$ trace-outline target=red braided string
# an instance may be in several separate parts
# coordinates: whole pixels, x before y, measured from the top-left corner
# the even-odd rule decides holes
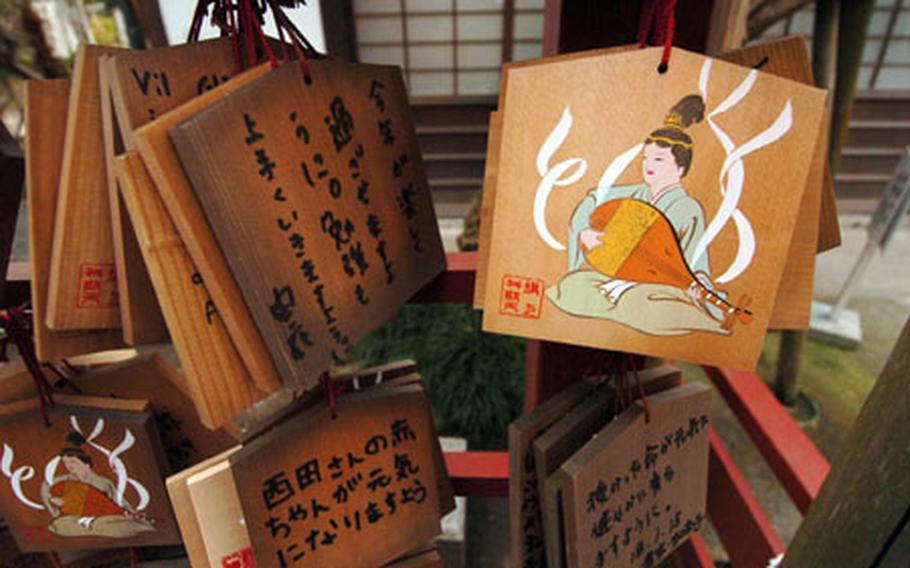
[[[336,395],[334,382],[331,378],[329,372],[325,371],[322,375],[322,381],[325,393],[327,403],[330,413],[332,419],[337,418],[336,403]]]
[[[668,67],[675,30],[675,10],[676,0],[644,0],[639,21],[638,40],[640,47],[663,44],[663,51],[658,70],[661,74],[666,71]]]
[[[28,318],[22,309],[17,307],[0,312],[0,325],[5,331],[10,341],[15,344],[35,384],[39,399],[39,410],[46,425],[50,425],[46,406],[53,404],[53,389],[45,376],[35,353],[34,344],[31,337],[31,329]]]

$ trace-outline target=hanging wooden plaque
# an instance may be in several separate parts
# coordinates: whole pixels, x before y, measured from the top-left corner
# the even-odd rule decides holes
[[[22,551],[102,548],[178,544],[179,536],[164,489],[161,465],[162,451],[146,401],[63,396],[59,394],[47,409],[50,425],[45,425],[35,399],[4,406],[0,420],[0,438],[3,442],[2,471],[4,481],[0,494],[0,504]]]
[[[544,540],[545,557],[538,558],[538,565],[565,566],[564,543],[564,529],[562,521],[562,489],[558,477],[555,483],[551,479],[558,468],[599,431],[614,417],[617,406],[616,392],[611,386],[602,386],[532,442],[538,486],[538,497],[540,504],[542,535],[537,535]],[[669,366],[659,366],[640,371],[637,378],[641,383],[644,393],[648,396],[679,386],[682,378],[679,369]],[[637,388],[632,394],[637,398]]]
[[[813,154],[806,189],[799,207],[797,222],[770,318],[769,327],[775,329],[806,329],[809,323],[813,293],[816,252],[827,250],[820,245],[820,231],[829,232],[831,227],[838,227],[836,215],[836,204],[825,205],[824,201],[833,199],[833,186],[827,161],[828,137],[827,121],[823,120]],[[722,55],[720,59],[746,67],[760,66],[761,71],[809,85],[814,85],[811,66],[804,38],[792,37],[748,47]],[[821,223],[821,212],[834,217],[833,222],[826,220]],[[833,238],[829,236],[824,240],[829,241]]]
[[[268,392],[275,390],[281,383],[274,365],[244,302],[240,291],[188,181],[167,133],[170,127],[181,122],[266,73],[269,66],[263,65],[245,72],[174,109],[134,132],[134,139],[168,213],[178,232],[239,354],[259,389]]]
[[[73,381],[83,393],[90,396],[135,399],[143,397],[149,400],[157,429],[165,450],[168,465],[172,471],[179,471],[235,445],[236,440],[223,429],[212,430],[201,422],[189,393],[186,378],[164,357],[157,352],[140,356],[122,363],[102,367],[76,376]]]
[[[626,567],[655,566],[701,527],[705,520],[708,474],[710,388],[700,383],[692,383],[648,397],[649,420],[642,402],[637,402],[614,420],[561,467],[564,479],[564,510],[568,567],[597,566]]]
[[[187,489],[195,514],[201,535],[207,560],[206,565],[213,566],[229,565],[239,559],[248,565],[254,559],[248,528],[241,505],[237,486],[231,471],[229,455],[224,460],[188,478],[186,482]]]
[[[154,301],[154,292],[145,272],[140,251],[130,230],[130,223],[120,197],[113,169],[112,157],[136,149],[133,134],[135,130],[176,107],[224,82],[235,73],[236,68],[230,38],[222,38],[202,42],[163,47],[150,50],[131,51],[109,58],[103,63],[102,74],[104,101],[107,107],[105,115],[110,197],[113,217],[115,247],[125,336],[129,337],[133,319],[137,325],[143,325],[143,309],[137,307],[135,316],[131,315],[131,303]],[[159,312],[157,320],[165,327]]]
[[[105,166],[111,216],[112,238],[122,330],[124,341],[133,346],[161,342],[167,340],[168,332],[142,259],[132,224],[126,214],[126,207],[122,200],[115,172],[114,157],[124,152],[123,137],[111,96],[111,56],[103,56],[99,62],[99,75],[101,94],[102,135],[104,140]]]
[[[813,287],[814,265],[814,251],[822,252],[837,245],[815,243],[819,239],[839,239],[839,235],[831,235],[831,226],[838,230],[835,204],[827,202],[833,200],[833,187],[825,156],[827,145],[827,124],[823,121],[803,199],[799,211],[799,218],[771,313],[769,329],[805,329],[808,323]],[[786,38],[727,53],[718,58],[751,68],[759,64],[762,71],[812,85],[811,69],[803,38]],[[494,214],[496,179],[501,141],[501,111],[494,111],[491,116],[488,138],[488,150],[485,169],[474,301],[474,308],[482,310],[490,243]],[[509,63],[504,66],[502,86],[499,99],[500,110],[504,105],[508,73],[512,69],[578,58],[584,54],[571,53],[542,59]],[[599,55],[638,49],[638,46],[619,46],[596,51]],[[819,223],[818,201],[821,201],[821,213],[833,217],[833,224],[828,218]]]
[[[432,434],[427,396],[414,386],[368,392],[338,398],[336,419],[332,419],[326,406],[318,406],[300,414],[246,445],[230,459],[258,566],[280,565],[356,567],[379,566],[412,549],[415,543],[427,541],[441,531],[432,444],[437,443]]]
[[[226,462],[229,456],[241,448],[236,446],[167,478],[166,483],[167,489],[179,527],[183,543],[192,566],[206,566],[209,561],[200,521],[196,514],[196,508],[191,498],[188,483],[189,479],[199,473]],[[249,562],[243,564],[244,557],[252,558],[247,535],[245,543],[230,553],[227,557],[225,565],[242,567],[251,566]],[[223,494],[221,505],[227,507],[240,505],[235,494]],[[214,566],[220,566],[223,564],[215,562]]]
[[[31,300],[37,358],[42,362],[99,351],[124,347],[120,331],[54,331],[48,327],[46,318],[51,254],[66,130],[70,82],[66,80],[33,81],[26,82],[26,194],[28,218]]]
[[[543,529],[541,525],[540,504],[537,489],[538,485],[537,472],[532,444],[535,438],[555,423],[596,389],[596,380],[584,379],[567,388],[533,410],[510,424],[508,430],[509,452],[509,518],[510,566],[521,567],[544,557]]]
[[[120,328],[120,311],[112,239],[102,132],[99,60],[103,56],[115,53],[118,49],[83,44],[76,57],[67,118],[62,167],[53,237],[47,303],[47,325],[55,330]]]
[[[211,427],[217,427],[267,395],[257,388],[226,331],[224,324],[208,293],[207,287],[190,258],[138,154],[130,152],[116,159],[117,174],[145,263],[159,299],[201,420]]]
[[[445,268],[445,258],[399,68],[318,60],[310,62],[310,83],[305,82],[300,64],[286,64],[171,130],[170,135],[263,338],[284,381],[309,386],[361,338],[390,319],[409,298]]]
[[[502,125],[501,112],[493,111],[490,115],[488,130],[484,175],[481,200],[478,245],[473,305],[474,309],[482,309],[486,283],[486,276],[492,231],[498,164],[501,148],[501,129]]]
[[[485,298],[484,328],[490,331],[688,360],[736,368],[753,368],[760,352],[809,171],[824,108],[823,91],[677,49],[669,72],[660,75],[656,70],[660,49],[643,49],[510,70],[503,119],[503,144],[494,209],[500,213],[494,224]],[[594,147],[607,163],[587,168]],[[540,93],[540,85],[561,85],[560,91]],[[592,76],[605,86],[599,90],[591,87]],[[521,255],[512,251],[521,242]]]
[[[70,378],[71,385],[59,380],[55,387],[60,392],[73,393],[102,398],[147,399],[150,403],[156,426],[164,446],[168,465],[172,471],[181,470],[223,450],[237,442],[223,430],[210,430],[199,421],[195,408],[189,396],[185,378],[157,351],[122,362],[103,366]],[[0,405],[37,397],[34,379],[21,362],[0,365]]]

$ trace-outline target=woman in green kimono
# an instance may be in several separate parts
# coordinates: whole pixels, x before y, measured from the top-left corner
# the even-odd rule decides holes
[[[652,132],[644,142],[642,168],[643,183],[597,188],[589,192],[577,207],[569,223],[568,248],[568,274],[547,290],[547,297],[560,309],[572,315],[607,319],[628,325],[642,332],[657,335],[678,335],[697,330],[728,334],[721,326],[719,310],[713,306],[706,308],[697,300],[695,292],[667,285],[627,282],[601,274],[586,264],[584,252],[603,245],[600,238],[605,234],[589,227],[589,219],[597,207],[615,199],[635,199],[649,203],[664,214],[673,227],[687,264],[702,284],[712,288],[710,266],[707,250],[697,260],[693,255],[705,229],[705,216],[701,204],[687,193],[681,182],[689,170],[693,159],[693,141],[685,131],[687,127],[703,120],[705,108],[701,95],[688,95],[678,102],[666,116],[663,127]]]

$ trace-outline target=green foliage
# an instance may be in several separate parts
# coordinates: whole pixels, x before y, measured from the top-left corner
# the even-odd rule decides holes
[[[515,338],[483,333],[481,329],[481,314],[468,305],[406,305],[397,318],[361,342],[351,354],[351,359],[366,366],[404,358],[416,360],[429,392],[440,433],[466,437],[473,446],[500,446],[504,443],[506,426],[520,414],[523,389],[524,363],[524,341]]]

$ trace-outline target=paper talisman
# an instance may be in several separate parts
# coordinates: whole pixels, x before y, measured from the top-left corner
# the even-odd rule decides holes
[[[102,130],[99,61],[101,57],[115,53],[120,49],[83,44],[76,56],[69,102],[56,214],[54,225],[47,302],[47,325],[54,330],[120,328],[120,310],[113,248]]]
[[[391,390],[367,391],[338,399],[335,419],[325,405],[319,405],[292,418],[248,444],[229,459],[258,565],[363,567],[383,565],[413,548],[415,543],[427,541],[441,532],[436,476],[432,445],[438,443],[430,426],[429,400],[419,388],[408,386]]]
[[[33,399],[5,405],[0,420],[0,439],[3,443],[3,485],[0,489],[0,505],[22,551],[104,548],[179,544],[179,535],[164,488],[161,461],[163,451],[146,401],[56,395],[54,403],[46,408],[50,425],[46,424],[39,410],[39,400]]]
[[[136,145],[167,211],[179,234],[239,354],[259,389],[268,392],[276,390],[281,383],[268,351],[252,319],[224,256],[190,186],[178,157],[168,137],[168,129],[188,118],[266,73],[269,65],[263,65],[245,72],[174,109],[134,132]]]
[[[647,398],[649,420],[641,400],[626,410],[562,465],[564,518],[566,531],[567,566],[655,567],[691,535],[699,530],[705,520],[708,474],[710,388],[700,383],[690,383]]]
[[[161,305],[200,417],[209,427],[217,427],[267,395],[256,387],[227,332],[221,317],[209,295],[206,284],[196,269],[167,212],[139,155],[132,152],[116,158],[117,175],[144,261]]]
[[[299,64],[286,64],[170,130],[171,139],[279,372],[285,382],[310,386],[329,365],[340,363],[347,350],[368,333],[387,322],[410,297],[445,268],[445,259],[400,70],[396,67],[352,64],[330,60],[311,60],[308,83]]]
[[[50,263],[67,121],[70,82],[66,80],[34,80],[26,82],[26,196],[28,219],[31,299],[36,355],[43,362],[88,353],[124,347],[120,331],[53,331],[47,325],[47,306]]]
[[[586,443],[614,417],[618,403],[615,389],[610,385],[604,385],[587,398],[533,441],[533,448],[538,488],[543,534],[534,536],[543,539],[546,556],[538,556],[538,565],[565,566],[565,558],[563,545],[564,531],[561,516],[561,484],[557,481],[552,483],[551,478],[561,465]],[[642,389],[647,396],[679,386],[682,378],[679,369],[669,366],[659,366],[639,371],[636,380],[641,381]],[[637,388],[633,393],[636,399],[638,395]]]
[[[655,69],[660,49],[643,49],[510,70],[503,119],[503,140],[496,196],[496,211],[486,289],[485,330],[588,346],[621,350],[735,368],[752,368],[757,360],[790,244],[824,109],[824,91],[677,49],[669,72],[660,75]],[[561,84],[560,93],[542,96],[539,86]],[[606,164],[588,169],[594,147]],[[605,89],[592,89],[590,77],[597,77]],[[517,242],[522,243],[521,254],[509,254]]]

